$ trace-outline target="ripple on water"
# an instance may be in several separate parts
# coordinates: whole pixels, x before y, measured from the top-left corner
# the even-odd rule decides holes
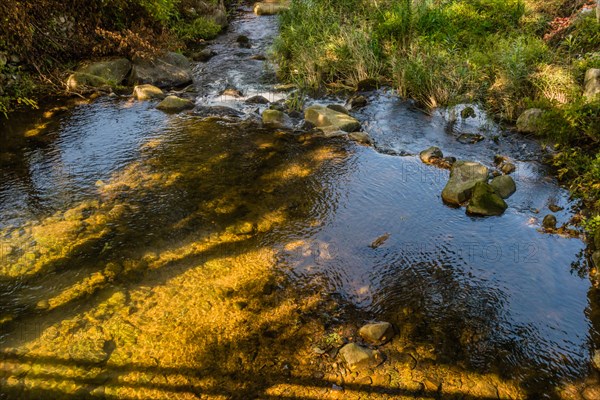
[[[201,122],[192,116],[165,116],[147,103],[101,100],[63,115],[47,135],[50,140],[27,142],[19,154],[20,163],[0,166],[0,228],[26,221],[35,225],[42,216],[64,211],[77,202],[99,198],[103,203],[90,208],[109,228],[82,254],[74,254],[62,268],[39,276],[33,282],[16,281],[2,289],[13,313],[27,312],[30,301],[63,290],[78,294],[78,284],[115,259],[132,270],[157,260],[162,249],[175,259],[215,232],[236,238],[231,232],[259,232],[259,240],[225,248],[234,252],[258,244],[281,249],[280,261],[299,282],[315,279],[366,312],[395,323],[403,337],[435,345],[440,361],[519,376],[524,382],[574,376],[585,370],[591,327],[587,315],[589,282],[570,272],[583,247],[583,242],[540,233],[531,218],[545,213],[550,202],[566,208],[557,215],[561,223],[570,217],[568,193],[556,186],[540,163],[530,161],[529,148],[536,147],[508,135],[496,143],[490,138],[501,132],[491,125],[485,132],[486,140],[469,146],[456,141],[457,132],[478,130],[464,122],[449,129],[441,115],[426,116],[389,95],[378,92],[370,96],[370,105],[357,113],[381,149],[415,154],[432,145],[438,145],[448,155],[477,160],[491,166],[494,154],[503,153],[517,161],[517,192],[508,200],[509,208],[502,217],[474,218],[441,202],[440,194],[449,172],[422,164],[417,157],[392,157],[338,139],[301,143],[290,135],[282,136],[253,125],[245,126]],[[235,62],[265,50],[275,25],[261,30],[256,19],[249,16],[215,43],[217,55],[197,71],[201,79],[199,104],[229,102],[215,94],[220,87],[230,83],[246,92],[270,93],[269,74],[258,60],[240,67]],[[237,34],[246,33],[257,46],[252,49],[232,48]],[[389,238],[375,249],[369,245],[387,232]]]

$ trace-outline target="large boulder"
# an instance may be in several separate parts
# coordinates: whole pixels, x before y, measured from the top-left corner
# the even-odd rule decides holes
[[[454,205],[460,205],[467,201],[471,196],[473,189],[477,183],[483,182],[487,182],[488,174],[488,168],[479,163],[470,161],[457,161],[453,164],[450,175],[450,178],[442,192],[442,198],[446,203]]]
[[[88,90],[91,88],[109,88],[112,86],[109,81],[101,77],[85,73],[75,72],[68,77],[67,82],[67,86],[69,90],[74,91],[80,92]]]
[[[354,343],[350,343],[340,349],[339,353],[350,370],[355,370],[373,368],[380,364],[384,360],[378,351],[369,349],[358,345]]]
[[[115,59],[84,63],[68,78],[67,85],[70,90],[77,91],[81,91],[87,88],[92,88],[111,87],[119,85],[126,79],[131,70],[132,66],[131,62],[123,57]]]
[[[170,113],[180,112],[189,109],[193,109],[195,106],[193,102],[189,100],[180,98],[176,96],[168,96],[162,101],[158,104],[156,108],[162,111]]]
[[[376,345],[380,345],[385,343],[391,339],[394,335],[394,330],[392,325],[388,322],[381,322],[377,323],[373,323],[362,326],[359,330],[359,335],[367,342]]]
[[[266,0],[261,2],[255,3],[254,8],[254,13],[257,15],[273,15],[289,9],[289,1],[279,0]]]
[[[130,84],[151,84],[158,87],[175,87],[185,85],[192,82],[192,74],[189,61],[186,57],[180,54],[172,52],[168,52],[162,56],[150,60],[144,59],[138,59],[134,61],[131,73],[130,80]]]
[[[494,178],[490,181],[490,185],[498,195],[504,199],[508,198],[513,194],[514,194],[516,190],[516,186],[514,181],[511,176],[506,175],[502,175]]]
[[[165,95],[163,91],[159,88],[155,86],[147,84],[142,85],[138,85],[134,87],[133,93],[133,97],[137,100],[144,101],[142,100],[160,99],[164,99]]]
[[[532,108],[523,112],[518,118],[516,124],[518,131],[524,133],[534,133],[538,131],[541,127],[541,118],[543,114],[542,110],[538,108]]]
[[[305,119],[317,128],[324,128],[327,130],[341,130],[347,132],[353,132],[360,129],[360,122],[354,118],[348,115],[320,105],[314,105],[305,109]]]
[[[584,95],[588,100],[592,100],[600,95],[600,69],[595,68],[591,68],[586,71],[584,83]]]
[[[490,185],[484,182],[478,182],[474,187],[471,199],[467,207],[467,213],[472,215],[489,216],[493,216],[502,215],[508,206],[504,201],[494,190]]]

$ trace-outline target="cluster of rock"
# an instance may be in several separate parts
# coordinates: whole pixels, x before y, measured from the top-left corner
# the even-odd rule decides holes
[[[378,367],[385,359],[382,354],[376,347],[383,345],[391,340],[394,335],[394,329],[391,323],[385,322],[379,322],[365,325],[359,329],[359,334],[367,346],[354,343],[349,343],[345,345],[339,350],[339,354],[347,366],[352,371]]]
[[[350,110],[354,110],[366,106],[367,102],[366,98],[361,95],[350,97],[346,104],[313,105],[306,108],[301,116],[303,116],[304,128],[315,129],[319,131],[326,137],[346,137],[361,144],[372,145],[372,140],[368,133],[360,131],[361,125],[359,121],[350,115]],[[292,115],[297,116],[298,113],[294,111],[289,112],[283,104],[275,103],[262,112],[262,121],[265,126],[277,128],[292,128]],[[255,96],[246,100],[246,103],[255,104],[269,104],[268,100],[260,96]]]
[[[171,88],[183,86],[192,83],[192,74],[190,63],[186,57],[178,53],[168,52],[151,60],[147,59],[136,59],[131,61],[124,58],[119,58],[87,63],[79,67],[67,80],[67,87],[73,92],[85,92],[103,90],[109,91],[122,89],[124,86],[135,85],[133,91],[133,97],[138,100],[145,101],[158,99],[162,100],[156,108],[168,112],[177,112],[194,108],[194,102],[172,95],[168,96],[163,92],[163,88]]]
[[[502,172],[496,171],[492,172],[485,166],[478,162],[462,160],[458,161],[451,157],[444,157],[440,148],[432,147],[420,152],[420,158],[425,163],[451,168],[450,177],[441,194],[443,201],[447,204],[459,207],[466,204],[466,210],[469,215],[490,216],[502,215],[508,207],[505,200],[515,193],[516,189],[515,181],[508,175],[516,170],[515,165],[502,156],[496,156],[495,162],[497,168]]]

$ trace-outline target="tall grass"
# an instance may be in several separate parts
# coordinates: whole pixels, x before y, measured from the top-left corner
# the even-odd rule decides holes
[[[539,135],[582,151],[565,152],[567,156],[557,159],[556,164],[567,171],[575,171],[584,178],[578,180],[574,191],[586,197],[584,187],[599,187],[597,172],[600,133],[600,103],[582,98],[583,75],[588,68],[600,68],[600,26],[591,13],[577,18],[572,26],[549,39],[546,34],[551,27],[548,23],[556,17],[565,17],[575,10],[578,3],[565,0],[294,0],[290,10],[281,17],[281,35],[275,44],[275,56],[280,66],[281,77],[313,89],[331,82],[339,82],[353,86],[361,79],[374,78],[392,85],[402,96],[414,99],[424,107],[431,108],[464,101],[479,102],[500,120],[513,121],[528,107],[536,106],[545,110],[543,127]],[[587,151],[591,155],[586,159],[572,155]],[[600,190],[594,190],[591,199],[600,196]],[[584,167],[574,168],[578,160],[584,163]]]

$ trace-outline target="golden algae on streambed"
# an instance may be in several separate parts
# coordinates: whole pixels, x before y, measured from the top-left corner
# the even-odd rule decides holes
[[[285,277],[286,264],[279,259],[279,247],[308,250],[293,234],[318,227],[327,214],[327,187],[318,176],[333,167],[343,173],[348,154],[343,145],[317,138],[298,142],[294,137],[256,129],[237,130],[190,119],[176,129],[175,135],[143,145],[143,157],[98,186],[98,200],[83,202],[67,210],[1,234],[8,245],[17,249],[9,254],[3,272],[3,281],[45,282],[45,289],[32,292],[14,312],[15,322],[5,324],[0,377],[4,392],[11,397],[41,397],[72,398],[88,397],[147,398],[231,398],[294,396],[304,398],[322,398],[339,394],[333,385],[344,385],[344,398],[427,398],[441,389],[448,394],[490,395],[498,392],[503,399],[524,397],[517,386],[494,375],[483,375],[436,363],[433,348],[412,343],[409,335],[401,335],[383,348],[389,359],[377,369],[353,373],[343,368],[333,353],[317,355],[312,348],[330,343],[329,337],[354,338],[357,333],[339,303],[330,297],[320,283],[299,288]],[[33,254],[28,263],[23,257]]]

